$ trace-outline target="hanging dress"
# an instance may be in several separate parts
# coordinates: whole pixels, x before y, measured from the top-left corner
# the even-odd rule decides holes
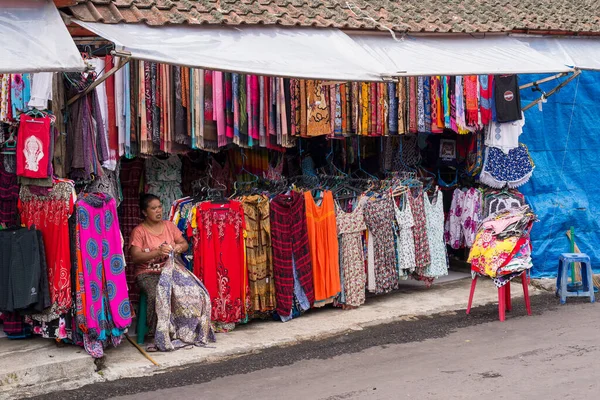
[[[423,191],[418,188],[416,196],[413,189],[409,193],[409,197],[411,208],[413,213],[414,225],[413,229],[415,249],[415,262],[416,266],[415,273],[417,277],[422,276],[426,268],[431,263],[431,257],[427,233],[427,225],[423,199],[424,195]]]
[[[154,157],[148,158],[145,163],[145,168],[147,192],[158,196],[161,200],[163,211],[163,219],[168,221],[169,215],[169,211],[173,202],[183,196],[181,188],[181,171],[182,165],[181,161],[177,155],[172,155],[164,160]]]
[[[320,206],[316,204],[311,192],[304,192],[307,228],[312,259],[314,290],[315,290],[315,306],[320,306],[332,302],[334,297],[337,296],[341,289],[339,271],[339,248],[336,223],[335,206],[332,193],[331,191],[324,191],[322,201]]]
[[[273,254],[273,264],[276,290],[277,314],[284,320],[288,320],[291,316],[294,303],[298,302],[304,310],[308,309],[314,302],[315,297],[314,292],[312,262],[307,229],[304,197],[295,191],[288,194],[281,194],[274,197],[271,202],[271,223]]]
[[[401,210],[394,201],[395,216],[398,227],[397,248],[397,265],[400,279],[408,279],[408,277],[415,269],[415,246],[413,230],[414,222],[411,206],[408,198],[409,194],[403,195],[403,207]]]
[[[250,313],[253,318],[269,315],[276,307],[275,293],[275,283],[273,277],[273,262],[271,238],[270,213],[269,200],[263,195],[246,196],[242,201],[246,226],[246,234],[245,243],[250,295]]]
[[[341,269],[343,278],[343,291],[346,305],[357,307],[365,303],[366,276],[364,263],[363,238],[363,233],[367,228],[364,216],[364,202],[359,201],[355,209],[351,212],[346,212],[339,206],[336,207],[337,212],[336,216],[337,228],[339,240]]]
[[[219,323],[223,330],[232,330],[235,324],[243,321],[246,317],[247,272],[244,260],[244,233],[245,225],[243,211],[241,204],[235,200],[224,204],[208,202],[201,203],[197,209],[196,219],[198,228],[197,238],[198,242],[194,256],[194,274],[199,277],[206,287],[211,297],[211,307],[212,321]]]
[[[22,186],[20,190],[19,209],[22,223],[27,227],[35,226],[42,233],[46,257],[50,295],[52,304],[51,314],[58,318],[58,314],[63,314],[71,311],[72,299],[70,272],[71,262],[70,239],[68,221],[74,206],[73,198],[74,188],[70,182],[59,182],[54,184],[52,190],[45,196],[37,195],[30,191],[30,186]]]
[[[437,278],[448,274],[448,262],[444,237],[444,215],[442,194],[438,187],[432,201],[426,196],[424,201],[425,205],[425,211],[427,223],[427,234],[431,257],[431,262],[425,270],[423,275],[428,278]]]
[[[375,293],[379,294],[386,293],[398,288],[398,275],[396,267],[396,256],[394,242],[394,232],[392,222],[395,217],[393,201],[389,196],[384,198],[366,201],[365,210],[365,220],[369,231],[370,241],[372,237],[373,259],[375,267],[375,276],[376,288]]]

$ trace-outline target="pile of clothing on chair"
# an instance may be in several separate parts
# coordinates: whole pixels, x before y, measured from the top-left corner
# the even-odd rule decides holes
[[[475,240],[470,252],[469,259],[473,273],[492,278],[497,287],[501,287],[514,278],[532,267],[530,232],[533,224],[536,220],[536,216],[527,204],[518,208],[506,209],[490,215],[481,222],[478,228]]]

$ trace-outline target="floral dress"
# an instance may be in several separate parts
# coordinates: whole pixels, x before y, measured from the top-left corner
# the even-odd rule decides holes
[[[351,212],[345,212],[338,204],[336,207],[336,217],[340,248],[340,261],[342,273],[343,288],[343,292],[345,296],[345,304],[352,306],[359,306],[365,303],[365,295],[366,275],[364,265],[364,257],[362,237],[363,233],[367,228],[364,216],[364,202],[359,202],[356,208]]]
[[[385,197],[380,199],[370,200],[366,202],[364,215],[367,227],[372,238],[373,248],[373,260],[375,267],[375,278],[376,286],[375,293],[379,294],[388,292],[398,288],[399,279],[396,267],[396,256],[394,242],[394,234],[393,223],[395,216],[393,201],[390,197]]]
[[[181,174],[182,162],[176,155],[172,155],[168,159],[164,160],[154,157],[148,158],[145,163],[145,169],[147,188],[147,192],[158,196],[161,200],[163,211],[163,219],[168,220],[169,216],[168,210],[170,210],[173,202],[183,196],[181,188]]]
[[[414,222],[411,206],[407,196],[404,196],[403,200],[404,206],[402,210],[394,203],[396,221],[398,226],[397,243],[397,263],[400,279],[406,279],[415,269],[415,246],[413,230]]]
[[[454,249],[458,249],[463,247],[464,243],[462,231],[462,223],[463,205],[465,196],[465,192],[458,188],[454,190],[451,205],[445,225],[445,242]]]
[[[433,204],[427,196],[424,201],[427,224],[427,233],[431,257],[431,262],[424,272],[424,276],[428,278],[436,278],[448,274],[448,265],[446,249],[444,238],[444,216],[442,196],[441,192],[438,188],[434,197]]]
[[[413,231],[414,235],[415,253],[415,260],[416,268],[415,272],[418,276],[422,276],[425,270],[431,261],[431,257],[427,232],[427,225],[423,199],[424,195],[422,189],[417,189],[416,196],[412,190],[411,191],[409,197],[411,207],[413,215],[414,223]]]

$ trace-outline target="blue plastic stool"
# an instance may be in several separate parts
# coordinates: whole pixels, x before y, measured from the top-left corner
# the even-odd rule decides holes
[[[557,278],[557,294],[560,298],[560,303],[565,305],[567,297],[589,297],[591,303],[595,302],[595,298],[593,280],[593,275],[592,268],[589,256],[584,253],[563,253],[559,258],[559,262]],[[568,285],[569,265],[577,262],[581,263],[581,267],[582,285]]]

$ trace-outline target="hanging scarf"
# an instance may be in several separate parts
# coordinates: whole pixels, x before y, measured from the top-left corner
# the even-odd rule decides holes
[[[308,113],[307,117],[308,121],[308,128],[307,130],[308,136],[313,136],[326,135],[331,133],[330,116],[324,89],[320,81],[307,80],[307,89]]]
[[[201,144],[202,150],[215,151],[218,149],[218,142],[216,126],[213,118],[214,114],[213,89],[213,79],[214,75],[213,71],[204,70],[204,120],[203,139]]]
[[[331,85],[333,89],[334,97],[334,116],[335,114],[334,122],[334,126],[333,133],[337,136],[341,136],[343,129],[342,101],[340,83],[335,85]]]
[[[300,80],[298,84],[299,88],[299,102],[300,106],[299,129],[299,135],[302,137],[307,137],[308,110],[307,84],[307,80]]]
[[[225,112],[225,134],[228,143],[232,143],[234,135],[234,121],[233,100],[232,73],[224,73],[224,78]]]
[[[264,77],[258,77],[259,91],[259,119],[258,123],[259,133],[259,143],[261,147],[267,147],[267,139],[265,125],[265,81]],[[295,119],[296,103],[292,108],[293,113]],[[292,126],[296,128],[295,122]],[[294,100],[297,104],[297,99]]]
[[[450,103],[450,76],[442,76],[443,91],[442,100],[443,105],[444,119],[444,127],[450,129],[451,129],[451,119],[450,114],[451,116]]]
[[[406,128],[407,104],[407,77],[400,77],[398,83],[397,89],[398,103],[398,134],[406,134],[407,130]]]
[[[348,131],[349,122],[348,113],[348,97],[349,84],[341,84],[339,89],[340,91],[339,96],[340,94],[340,101],[341,111],[340,109],[341,117],[341,133],[345,135]]]
[[[252,137],[257,143],[260,137],[259,126],[259,121],[260,107],[259,100],[260,96],[259,91],[259,78],[255,75],[250,75],[250,96],[251,112],[249,115],[249,119],[251,123],[252,127]]]
[[[377,83],[370,83],[369,96],[370,103],[369,108],[370,113],[368,135],[371,136],[375,136],[377,128],[377,106],[378,102],[377,95]]]
[[[356,81],[351,84],[351,108],[352,112],[351,119],[351,132],[355,134],[359,134],[360,118],[359,112],[360,106],[360,100],[359,85]]]
[[[423,96],[424,118],[424,131],[426,132],[430,131],[432,123],[432,107],[430,85],[430,81],[429,77],[422,77],[423,87]]]
[[[237,145],[239,145],[240,139],[240,110],[239,87],[239,83],[240,75],[235,73],[232,76],[232,93],[233,115],[233,123],[234,135],[233,142]]]
[[[409,96],[408,104],[409,122],[408,133],[417,133],[418,129],[417,120],[418,109],[417,102],[418,102],[417,95],[417,78],[413,77],[408,77],[409,89],[408,98]]]
[[[443,114],[443,110],[441,110],[441,103],[440,88],[441,84],[439,76],[432,76],[430,79],[430,104],[431,108],[430,123],[432,133],[439,133],[443,132],[443,122],[440,128],[440,122],[442,122]]]
[[[388,119],[388,127],[390,135],[394,135],[398,134],[398,106],[397,85],[394,83],[388,83],[389,114]]]
[[[478,96],[479,94],[477,89],[478,87],[478,77],[473,75],[464,77],[466,112],[466,120],[467,126],[477,127],[479,122],[479,111]]]
[[[417,79],[417,128],[418,132],[426,132],[425,112],[425,108],[424,99],[425,98],[424,91],[424,79],[421,75]]]
[[[281,145],[285,148],[290,148],[294,146],[295,142],[294,140],[290,138],[289,132],[288,115],[288,101],[286,101],[286,91],[287,83],[285,78],[279,78],[279,95],[281,118],[281,131],[282,129],[281,137],[282,135]],[[288,100],[289,98],[289,92],[288,94]]]
[[[463,76],[456,76],[455,86],[456,118],[457,132],[460,134],[464,134],[468,133],[465,115],[465,101],[463,81]]]
[[[479,75],[480,91],[480,102],[481,120],[481,124],[484,126],[488,125],[491,120],[492,116],[492,110],[491,105],[493,82],[493,75]]]
[[[239,75],[238,96],[239,94],[239,113],[240,117],[239,128],[240,135],[239,146],[243,147],[247,147],[249,138],[248,131],[248,109],[247,100],[248,102],[247,93],[247,75]]]
[[[370,105],[369,94],[369,87],[368,83],[361,83],[361,115],[360,134],[364,135],[368,135],[369,131],[369,122],[370,114],[369,109]]]
[[[384,99],[383,88],[382,83],[378,83],[375,85],[376,91],[376,126],[374,130],[375,136],[382,136],[383,132],[383,105]]]
[[[225,106],[224,81],[223,76],[223,72],[215,71],[213,77],[214,77],[213,86],[213,114],[217,123],[218,146],[223,147],[227,145],[226,127]]]
[[[458,129],[456,121],[456,77],[451,76],[449,82],[449,86],[450,108],[450,127],[453,131],[458,132]]]

